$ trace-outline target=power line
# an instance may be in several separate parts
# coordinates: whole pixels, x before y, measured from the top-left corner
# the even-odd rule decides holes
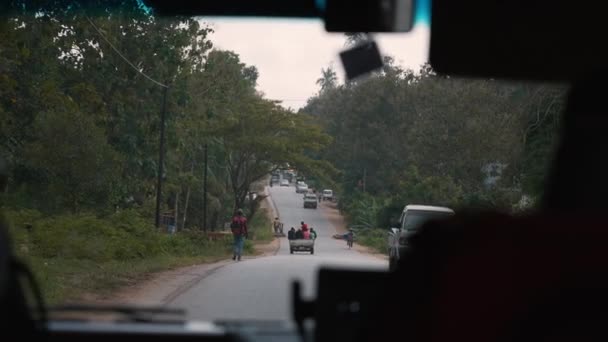
[[[157,180],[157,186],[155,218],[155,224],[157,228],[160,227],[161,221],[161,217],[160,213],[162,192],[162,179],[164,166],[165,142],[165,122],[167,102],[167,95],[169,88],[169,86],[157,81],[143,72],[138,68],[117,49],[105,36],[89,17],[85,15],[86,18],[90,24],[97,32],[124,61],[140,74],[152,82],[163,88],[163,98],[161,114],[160,134],[159,143],[159,156]],[[177,228],[177,220],[175,223]]]
[[[110,46],[125,62],[140,74],[152,82],[162,87],[167,88],[168,88],[168,85],[166,85],[154,79],[146,74],[138,68],[121,53],[105,36],[101,31],[93,22],[88,16],[85,16],[88,21],[97,32]]]

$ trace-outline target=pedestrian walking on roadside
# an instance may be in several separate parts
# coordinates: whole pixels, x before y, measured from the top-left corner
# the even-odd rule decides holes
[[[353,245],[354,239],[354,231],[351,229],[350,228],[347,234],[346,233],[347,245],[349,249],[351,249]]]
[[[243,213],[242,209],[238,209],[235,215],[232,219],[230,227],[233,235],[234,241],[234,249],[233,260],[241,260],[242,253],[244,242],[244,240],[247,236],[247,220]]]
[[[282,233],[281,224],[279,217],[275,217],[273,224],[274,233],[277,234]]]

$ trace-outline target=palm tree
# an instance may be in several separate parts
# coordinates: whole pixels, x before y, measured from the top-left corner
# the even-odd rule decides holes
[[[367,33],[357,32],[351,32],[349,33],[345,33],[346,38],[345,45],[347,47],[353,47],[363,43],[371,40],[371,38]]]
[[[321,78],[317,79],[316,84],[320,86],[320,93],[321,93],[329,89],[332,89],[336,87],[338,79],[336,73],[330,65],[328,68],[324,69],[322,67],[322,73]]]

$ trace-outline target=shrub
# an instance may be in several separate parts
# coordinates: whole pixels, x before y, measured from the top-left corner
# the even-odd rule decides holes
[[[52,217],[44,217],[41,213],[34,210],[22,210],[7,212],[7,219],[14,239],[22,256],[26,256],[48,260],[77,260],[101,263],[113,261],[124,262],[135,260],[149,259],[161,256],[167,257],[194,257],[219,256],[229,254],[232,248],[232,237],[228,235],[218,240],[211,241],[205,233],[199,231],[185,230],[172,235],[159,232],[153,225],[134,210],[124,210],[103,218],[88,214],[69,215],[69,214]],[[270,233],[268,218],[262,213],[252,220],[252,226],[258,239],[265,238],[265,229]],[[246,253],[253,253],[253,242],[247,240],[244,247]],[[31,226],[31,231],[25,228],[26,224]]]
[[[370,229],[363,229],[357,232],[357,242],[363,245],[371,248],[378,252],[385,254],[387,253],[387,245],[388,231],[384,229],[374,228]]]

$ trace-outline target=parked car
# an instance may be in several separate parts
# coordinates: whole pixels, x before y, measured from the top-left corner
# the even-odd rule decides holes
[[[318,201],[317,196],[311,193],[308,193],[304,195],[304,199],[303,206],[305,208],[311,208],[316,209]]]
[[[333,199],[333,191],[330,189],[325,189],[322,194],[322,198],[324,201],[327,200],[332,201]]]
[[[404,208],[400,217],[398,227],[392,227],[388,238],[389,260],[389,270],[395,270],[400,257],[405,251],[407,247],[407,241],[408,237],[415,233],[417,229],[429,220],[442,219],[454,215],[454,211],[452,209],[445,207],[421,205],[407,205]]]
[[[286,179],[282,179],[280,183],[280,186],[289,186],[289,181]]]

